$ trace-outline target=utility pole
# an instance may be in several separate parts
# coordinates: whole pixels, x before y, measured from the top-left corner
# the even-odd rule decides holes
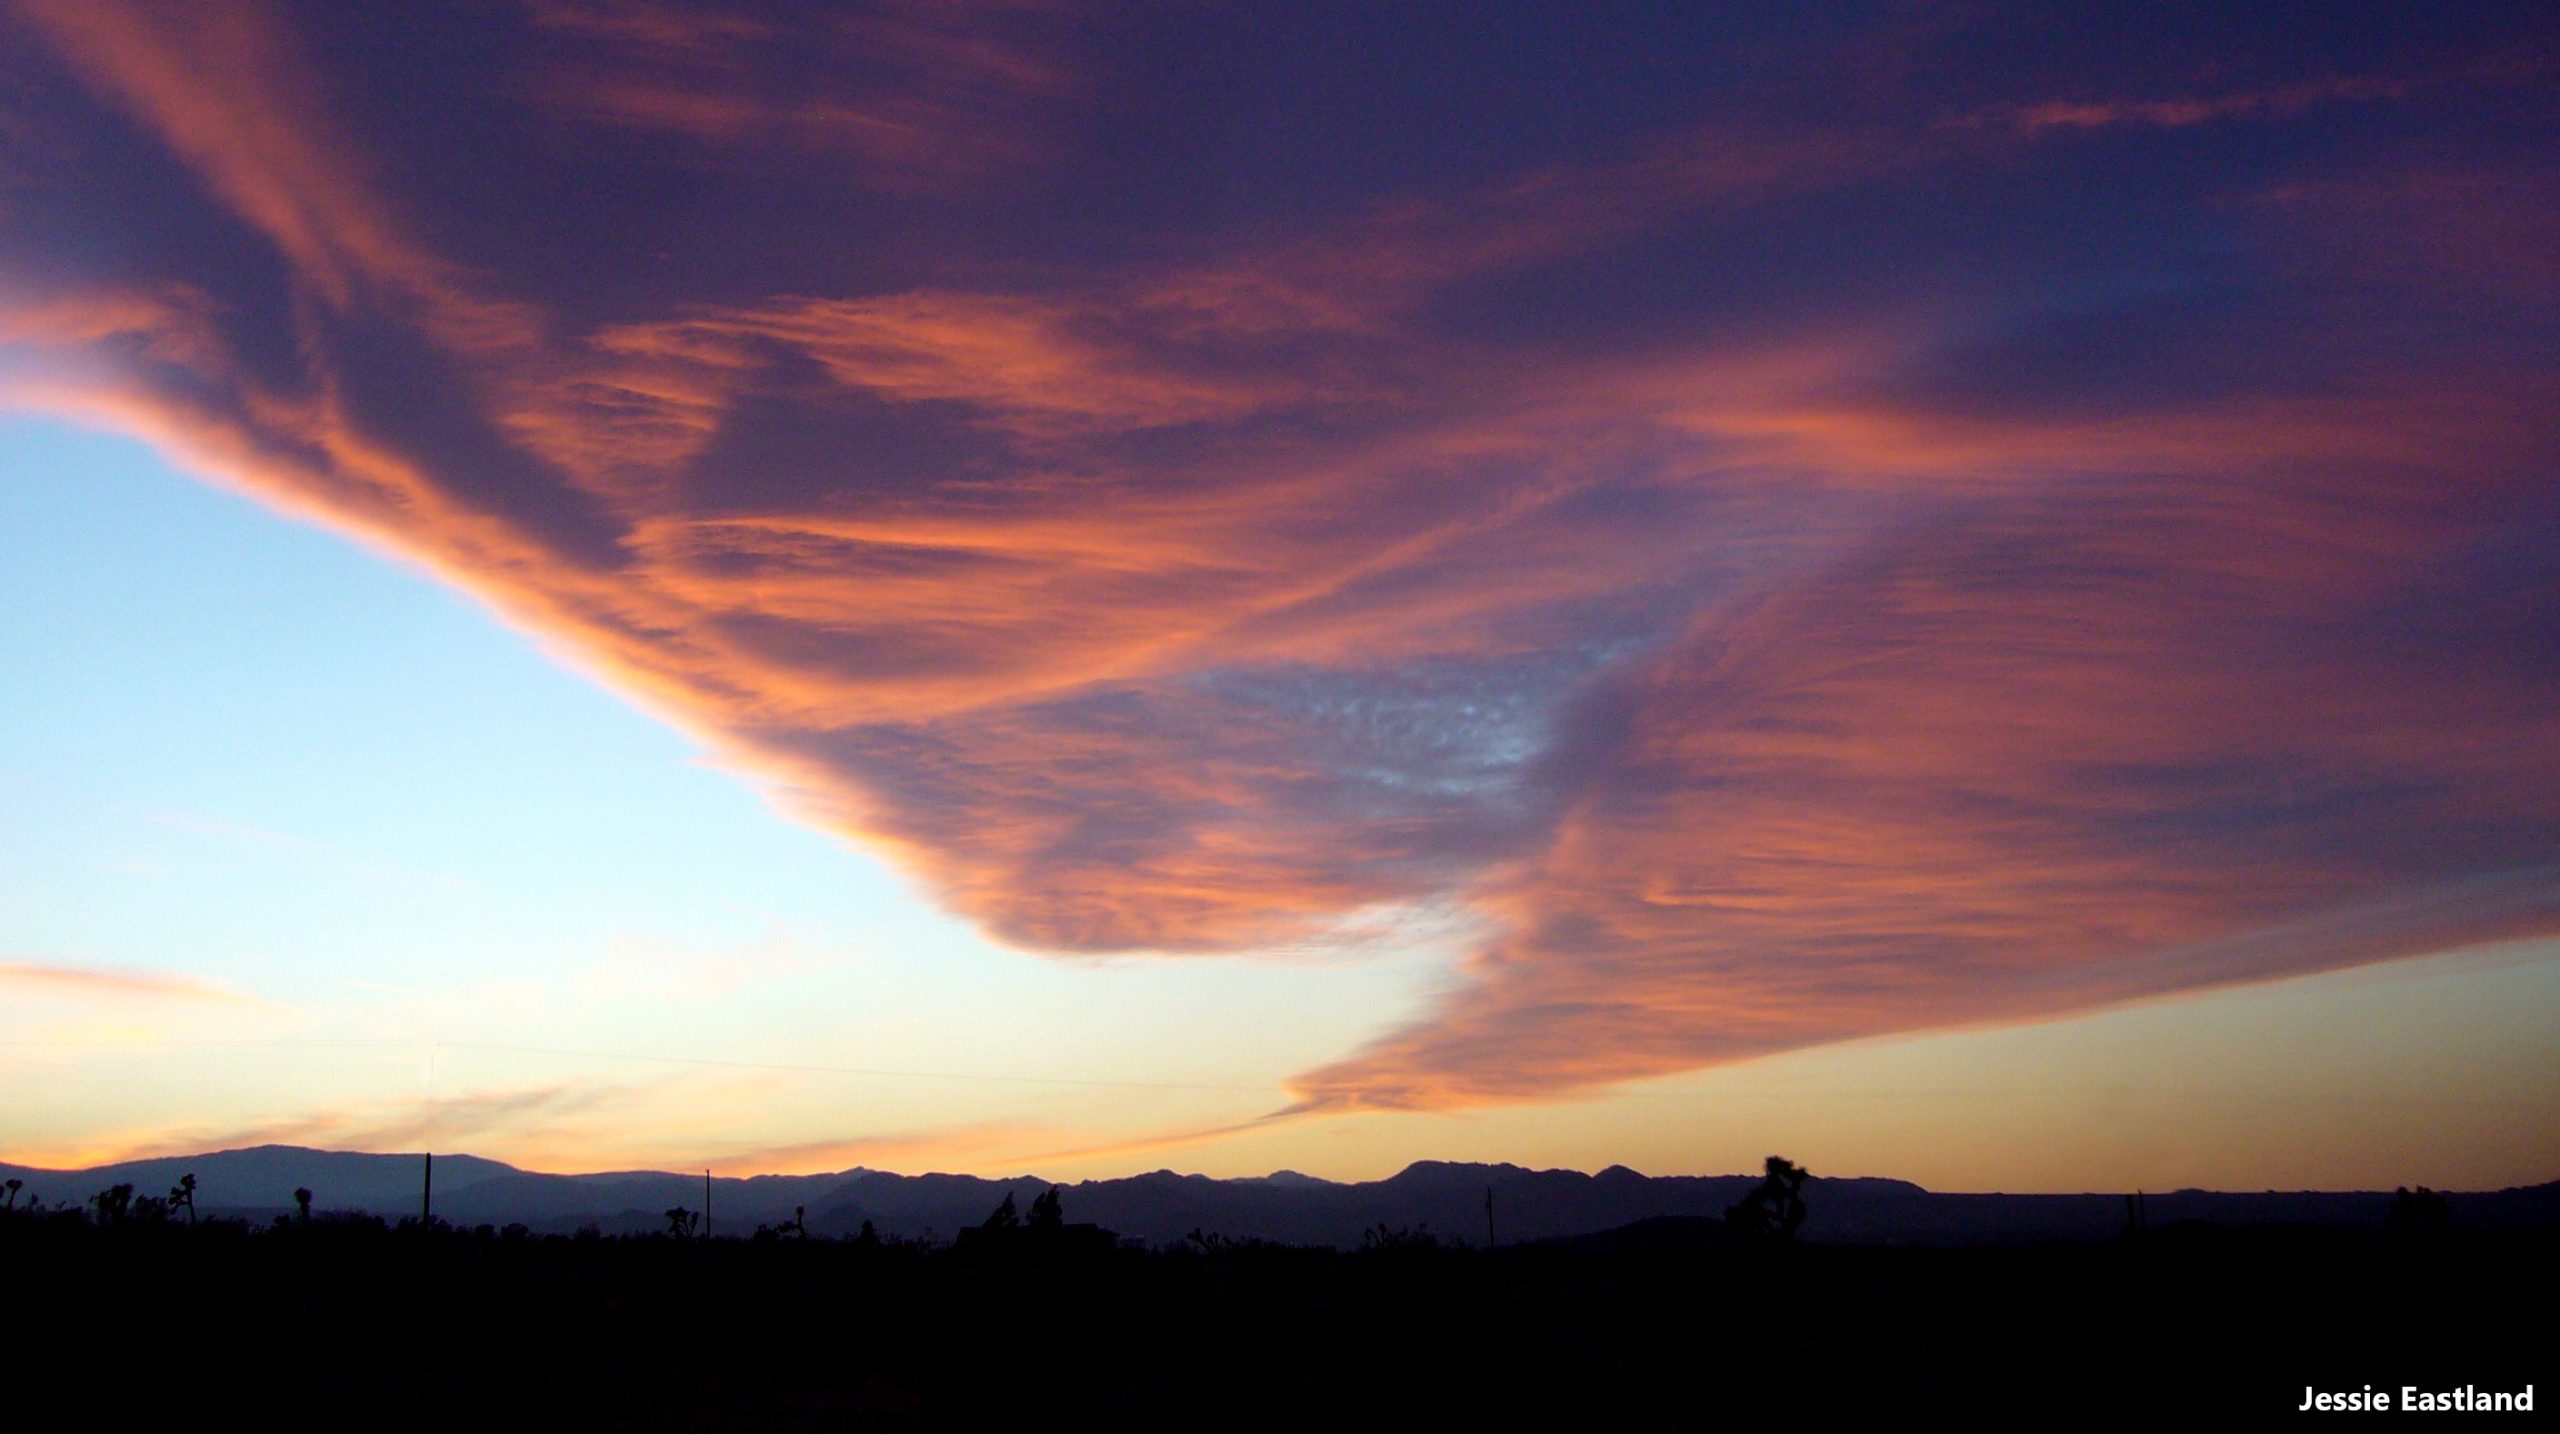
[[[431,1220],[432,1198],[432,1152],[427,1152],[424,1159],[424,1172],[422,1184],[422,1198],[420,1222],[422,1230],[429,1227]]]
[[[706,1168],[704,1175],[705,1189],[703,1211],[703,1237],[707,1239],[710,1235],[711,1217],[711,1172]]]
[[[1493,1187],[1488,1185],[1485,1196],[1485,1213],[1488,1235],[1488,1250],[1496,1246],[1495,1218],[1495,1204]]]

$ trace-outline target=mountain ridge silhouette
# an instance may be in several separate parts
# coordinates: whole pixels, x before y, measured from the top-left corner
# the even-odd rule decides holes
[[[882,1235],[946,1239],[980,1222],[1008,1194],[1022,1207],[1057,1184],[1069,1217],[1152,1244],[1176,1243],[1195,1230],[1230,1238],[1350,1248],[1378,1225],[1481,1245],[1486,1237],[1484,1199],[1491,1190],[1502,1244],[1587,1238],[1648,1222],[1717,1217],[1757,1182],[1747,1174],[1648,1176],[1616,1164],[1596,1172],[1420,1159],[1381,1181],[1336,1182],[1285,1170],[1258,1177],[1218,1178],[1163,1169],[1118,1178],[1059,1183],[1031,1175],[902,1174],[860,1167],[818,1174],[711,1177],[711,1232],[739,1236],[805,1209],[812,1236],[845,1236],[869,1221]],[[262,1220],[290,1210],[296,1187],[312,1189],[315,1209],[406,1217],[419,1211],[422,1154],[337,1151],[270,1144],[61,1170],[0,1163],[0,1177],[24,1181],[23,1199],[74,1204],[117,1182],[156,1192],[192,1172],[204,1213]],[[1816,1178],[1807,1184],[1807,1240],[1855,1243],[1960,1244],[2113,1238],[2124,1226],[2125,1194],[1944,1193],[1891,1177]],[[701,1207],[703,1174],[640,1170],[554,1174],[461,1153],[437,1153],[433,1213],[457,1225],[521,1223],[538,1232],[640,1233],[664,1228],[666,1209]],[[2378,1229],[2389,1214],[2391,1191],[2188,1191],[2146,1193],[2150,1222],[2299,1223]],[[2560,1225],[2560,1180],[2544,1184],[2454,1195],[2456,1220],[2488,1228]]]

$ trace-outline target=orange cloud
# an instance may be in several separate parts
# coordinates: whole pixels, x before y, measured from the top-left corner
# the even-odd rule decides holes
[[[1013,1122],[987,1122],[948,1128],[800,1142],[741,1150],[712,1158],[706,1168],[718,1173],[746,1175],[812,1173],[831,1173],[874,1162],[902,1162],[936,1169],[971,1163],[983,1169],[991,1160],[1003,1160],[1046,1133],[1043,1127]]]
[[[861,300],[803,300],[699,317],[676,324],[618,329],[598,336],[598,347],[617,354],[661,358],[710,357],[715,370],[736,371],[745,347],[759,341],[804,356],[835,382],[897,403],[948,401],[980,407],[1006,422],[1034,427],[1131,428],[1230,419],[1313,396],[1303,380],[1218,375],[1184,354],[1145,355],[1143,334],[1131,334],[1111,307],[1038,298],[916,292]]]
[[[311,72],[285,25],[261,2],[211,7],[140,1],[15,0],[15,14],[38,31],[73,68],[180,152],[222,201],[269,236],[319,294],[341,308],[369,289],[415,306],[422,323],[442,341],[472,352],[503,352],[531,343],[536,320],[520,306],[474,295],[458,268],[434,257],[406,234],[355,161],[331,144],[325,116],[309,101]]]
[[[2414,86],[2410,80],[2389,77],[2336,76],[2263,90],[2243,90],[2214,95],[2137,100],[2123,99],[2084,101],[2052,100],[2032,104],[2003,106],[1972,118],[1973,123],[2002,125],[2030,135],[2052,129],[2089,129],[2123,125],[2181,127],[2241,116],[2290,116],[2322,104],[2404,98]]]
[[[540,57],[520,80],[519,92],[538,109],[585,124],[681,140],[704,156],[727,159],[775,143],[800,151],[854,155],[868,184],[893,190],[948,186],[1028,163],[1048,148],[1039,122],[1078,87],[1045,53],[1055,47],[1052,18],[1033,6],[889,3],[785,25],[720,8],[545,3],[530,7]]]
[[[2331,102],[2389,98],[2401,124],[2478,95],[2420,77],[2281,82],[2214,100],[2065,105],[1864,106],[1852,120],[1695,114],[1579,152],[1348,191],[1204,234],[1162,176],[1020,133],[1078,86],[1005,14],[885,10],[818,39],[727,12],[555,3],[525,12],[544,65],[492,98],[520,120],[577,116],[590,167],[510,154],[472,205],[433,210],[326,105],[313,60],[274,11],[34,4],[25,12],[64,67],[188,166],[207,195],[159,194],[120,223],[181,236],[148,281],[84,260],[75,225],[11,280],[12,397],[146,434],[195,466],[463,585],[543,644],[712,742],[795,811],[885,851],[996,936],[1045,951],[1242,951],[1297,944],[1413,908],[1455,908],[1493,933],[1437,1008],[1296,1085],[1300,1112],[1515,1101],[1843,1037],[2031,1015],[2560,926],[2548,862],[2560,781],[2548,663],[2553,389],[2547,339],[2549,167],[2488,148],[2395,190],[2384,160],[2312,146],[2282,178],[2211,149],[2221,115],[2290,123]],[[2176,203],[2049,138],[2121,122],[2197,146]],[[667,137],[718,149],[725,209],[691,207],[648,185]],[[2443,204],[2463,266],[2399,267],[2410,194]],[[790,45],[876,48],[854,81],[777,79]],[[470,269],[429,243],[540,256],[546,226],[575,229],[579,262]],[[235,257],[243,222],[290,283]],[[855,172],[809,135],[844,123]]]
[[[308,1145],[327,1149],[392,1153],[464,1146],[502,1158],[527,1150],[575,1160],[597,1115],[634,1102],[646,1088],[587,1082],[562,1083],[475,1091],[439,1098],[351,1103],[250,1126],[228,1127],[189,1125],[120,1133],[78,1146],[12,1153],[22,1162],[57,1168],[76,1168],[212,1150],[232,1150],[272,1144]]]

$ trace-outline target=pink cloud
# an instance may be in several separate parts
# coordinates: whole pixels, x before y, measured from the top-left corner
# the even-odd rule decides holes
[[[77,967],[21,962],[0,964],[0,986],[14,987],[26,996],[50,996],[113,1002],[126,1000],[204,1002],[229,1005],[264,1005],[262,999],[215,983],[176,973]]]
[[[542,4],[531,7],[537,58],[521,76],[517,90],[535,109],[585,125],[680,141],[703,161],[735,164],[768,145],[856,159],[866,184],[899,191],[972,183],[1033,161],[1049,148],[1042,125],[1078,87],[1070,74],[1047,57],[1060,25],[1040,7],[969,4],[886,4],[781,23],[718,7]]]
[[[2217,174],[2213,117],[2291,124],[2332,103],[2471,104],[2473,91],[2418,79],[2305,80],[2200,100],[1972,105],[1999,124],[1687,117],[1582,153],[1361,192],[1226,231],[1117,222],[1164,177],[1111,169],[1035,119],[1087,89],[1003,12],[884,11],[824,40],[879,49],[858,94],[774,79],[780,30],[723,12],[545,4],[522,17],[550,67],[500,97],[528,120],[574,118],[605,172],[649,171],[670,138],[719,150],[726,184],[858,195],[865,222],[813,244],[790,221],[664,213],[664,196],[563,198],[498,165],[479,205],[431,207],[333,110],[316,61],[278,12],[34,4],[24,14],[67,72],[182,162],[203,187],[116,219],[206,237],[143,282],[64,247],[8,277],[12,397],[146,434],[201,470],[432,569],[576,663],[712,742],[801,814],[883,849],[999,938],[1047,951],[1242,951],[1306,942],[1401,909],[1452,907],[1490,933],[1454,994],[1398,1031],[1295,1083],[1301,1111],[1518,1101],[1848,1036],[2001,1020],[2560,927],[2548,840],[2560,801],[2548,614],[2552,376],[2498,346],[2547,319],[2549,169],[2488,151],[2394,188],[2382,161],[2317,153],[2274,183],[2254,159],[2129,243],[2071,205],[2093,186],[2151,184],[2054,158],[2054,137],[2102,123],[2155,126]],[[719,222],[738,251],[693,268],[599,241],[588,271],[463,266],[439,242],[505,254],[517,205],[603,235]],[[2461,242],[2459,265],[2401,266],[2415,203]],[[288,277],[282,293],[226,255],[241,224]],[[2043,165],[2049,196],[2022,212],[2010,174]],[[1118,185],[1081,210],[1065,194],[1100,171]],[[810,137],[836,113],[859,164]]]

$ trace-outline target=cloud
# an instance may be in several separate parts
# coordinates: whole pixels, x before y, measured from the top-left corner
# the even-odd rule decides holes
[[[693,361],[733,373],[749,365],[748,346],[757,344],[810,361],[834,383],[894,403],[951,402],[984,410],[994,419],[1015,427],[1116,430],[1232,419],[1311,396],[1304,383],[1204,372],[1189,353],[1147,353],[1148,334],[1115,332],[1125,327],[1112,306],[1020,296],[914,292],[862,300],[801,300],[701,316],[670,325],[625,327],[597,336],[597,347],[618,354]]]
[[[303,1025],[307,1015],[299,1008],[235,986],[176,971],[12,961],[0,963],[0,1029],[10,1063],[42,1068],[87,1061],[102,1054],[271,1041]]]
[[[274,1144],[384,1153],[467,1147],[499,1158],[523,1150],[547,1151],[556,1158],[583,1145],[582,1133],[615,1110],[639,1105],[647,1087],[567,1080],[550,1084],[476,1090],[450,1096],[353,1102],[247,1126],[182,1125],[110,1135],[69,1150],[20,1153],[26,1161],[68,1168]]]
[[[14,13],[102,95],[160,136],[227,207],[266,234],[320,296],[343,307],[367,289],[403,304],[438,340],[480,353],[520,348],[531,340],[531,316],[517,305],[480,297],[456,267],[432,255],[410,236],[355,160],[328,139],[331,130],[312,96],[311,70],[289,30],[267,6],[257,3],[211,8],[171,4],[95,5],[18,0]]]
[[[900,1162],[939,1169],[948,1164],[971,1164],[982,1168],[992,1160],[1001,1160],[1048,1135],[1047,1127],[1017,1122],[996,1121],[950,1127],[806,1141],[737,1149],[710,1158],[708,1168],[716,1172],[744,1174],[830,1173],[876,1162]]]
[[[517,93],[534,109],[587,125],[681,143],[703,162],[745,163],[771,147],[855,158],[866,184],[894,191],[962,184],[1028,163],[1050,149],[1042,124],[1076,88],[1069,74],[1045,56],[1060,44],[1061,17],[1038,5],[893,3],[781,22],[737,7],[539,2],[527,6],[535,57],[518,77]]]
[[[246,1006],[265,1006],[261,998],[215,983],[178,973],[75,967],[22,962],[0,963],[0,987],[13,988],[24,999],[59,999],[85,1003],[170,1002]]]
[[[62,184],[11,190],[0,299],[10,398],[144,434],[201,471],[431,569],[544,644],[710,742],[793,811],[887,852],[961,913],[1019,947],[1063,953],[1295,950],[1430,911],[1487,934],[1436,1006],[1294,1085],[1299,1112],[1520,1101],[1845,1037],[2037,1015],[2560,927],[2548,857],[2560,809],[2551,440],[2550,93],[2493,64],[2514,36],[2464,30],[2424,54],[2130,55],[2023,76],[1957,55],[1967,32],[1928,35],[1867,91],[1789,50],[1747,95],[1656,79],[1552,134],[1480,94],[1361,153],[1306,151],[1327,117],[1238,64],[1206,83],[1118,93],[1149,47],[1082,45],[1039,8],[881,9],[816,36],[745,11],[553,3],[311,43],[328,10],[32,4],[16,12],[53,66]],[[491,162],[455,169],[444,124],[479,125]],[[190,182],[114,184],[138,148]],[[2144,132],[2123,154],[2069,142],[2095,126]],[[101,227],[155,242],[101,257]],[[2459,258],[2403,262],[2442,232]]]
[[[2007,104],[1968,118],[1970,123],[2006,126],[2030,135],[2054,129],[2093,129],[2121,126],[2176,128],[2225,119],[2254,116],[2291,116],[2320,105],[2401,98],[2413,87],[2410,80],[2394,77],[2333,76],[2261,90],[2239,90],[2210,95],[2144,99],[2049,100],[2028,104]]]

